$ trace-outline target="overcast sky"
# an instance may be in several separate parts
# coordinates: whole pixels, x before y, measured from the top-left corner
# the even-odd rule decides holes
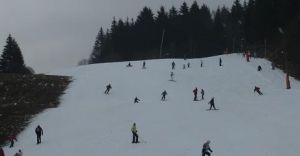
[[[109,28],[113,17],[126,19],[126,17],[135,18],[144,6],[151,7],[155,13],[161,5],[165,6],[167,10],[173,5],[178,9],[184,0],[0,0],[0,53],[2,53],[6,39],[9,33],[16,39],[22,51],[26,65],[33,67],[36,72],[40,73],[44,73],[57,70],[63,68],[69,68],[77,65],[78,61],[89,56],[96,36],[101,26],[106,29]],[[204,3],[214,10],[219,6],[231,6],[234,0],[197,0],[198,4],[201,5]],[[190,6],[194,0],[185,0]]]

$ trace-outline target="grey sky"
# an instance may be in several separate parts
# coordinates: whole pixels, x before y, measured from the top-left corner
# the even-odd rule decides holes
[[[165,6],[167,10],[173,5],[178,9],[184,0],[0,0],[0,54],[2,52],[5,41],[10,32],[16,39],[22,51],[26,65],[33,67],[37,72],[42,73],[69,67],[76,66],[80,59],[87,58],[91,52],[95,37],[100,27],[109,28],[113,17],[126,19],[126,17],[135,18],[144,6],[148,6],[152,8],[155,13],[161,5]],[[207,4],[210,8],[215,10],[219,6],[231,6],[234,0],[198,0],[198,5]],[[194,0],[185,0],[190,6]]]

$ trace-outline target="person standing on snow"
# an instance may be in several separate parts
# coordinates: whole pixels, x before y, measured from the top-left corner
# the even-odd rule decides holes
[[[205,90],[201,89],[201,99],[204,100],[204,91]]]
[[[175,68],[175,62],[173,60],[172,65],[172,70],[176,69]]]
[[[41,142],[41,137],[43,134],[43,130],[40,125],[38,125],[35,130],[35,131],[37,138],[37,144],[40,144]]]
[[[197,86],[193,91],[194,97],[194,101],[197,101],[197,93],[198,91]]]
[[[219,66],[222,66],[222,60],[223,59],[219,58]]]
[[[210,156],[213,151],[211,149],[209,143],[210,145],[210,140],[206,141],[203,145],[202,152],[202,156],[206,156],[206,155]]]
[[[203,61],[201,59],[201,69],[203,66]]]
[[[164,90],[161,95],[162,95],[161,101],[165,101],[166,96],[167,94],[166,90]]]
[[[137,130],[136,125],[136,123],[133,123],[133,125],[131,129],[132,135],[133,133],[132,143],[139,143],[138,138]]]
[[[213,109],[212,108],[213,106],[214,110],[216,110],[214,100],[214,96],[209,102],[208,104],[210,104],[210,109],[209,110]]]
[[[190,68],[190,62],[187,63],[187,68]]]
[[[110,89],[112,89],[111,84],[108,84],[106,87],[105,94],[109,94]]]

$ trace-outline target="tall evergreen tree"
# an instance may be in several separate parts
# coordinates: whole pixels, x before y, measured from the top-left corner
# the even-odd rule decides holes
[[[104,40],[104,33],[102,28],[101,26],[100,30],[97,35],[96,40],[94,44],[93,50],[90,57],[89,62],[90,63],[97,63],[101,62],[101,53],[103,52]]]
[[[3,52],[1,56],[0,63],[0,72],[7,73],[20,73],[27,74],[31,72],[25,66],[23,58],[22,53],[17,43],[14,38],[10,35],[9,35],[6,41],[6,45],[4,47]]]

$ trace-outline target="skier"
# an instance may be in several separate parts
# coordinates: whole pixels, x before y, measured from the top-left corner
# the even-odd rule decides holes
[[[136,97],[135,96],[134,103],[139,103],[140,99],[139,99]]]
[[[14,141],[18,141],[17,140],[15,135],[12,135],[8,137],[8,139],[10,142],[10,147],[11,149],[14,145]]]
[[[108,84],[106,87],[105,94],[109,94],[110,89],[112,89],[111,84]]]
[[[258,71],[261,71],[262,69],[263,68],[259,65],[257,68]]]
[[[219,66],[222,66],[222,60],[223,59],[219,58]]]
[[[166,96],[167,94],[166,90],[164,90],[161,95],[162,95],[161,101],[165,101]]]
[[[40,144],[41,142],[41,137],[43,134],[43,130],[40,125],[38,125],[35,130],[35,132],[37,136],[37,144]]]
[[[0,156],[5,156],[4,152],[1,146],[0,148]]]
[[[198,90],[197,87],[193,90],[194,96],[194,101],[197,101],[197,94]]]
[[[263,93],[261,92],[259,87],[255,86],[254,91],[255,93],[256,91],[259,95],[263,95]]]
[[[206,141],[203,145],[202,152],[202,156],[208,155],[209,156],[210,156],[213,151],[211,149],[209,143],[210,145],[210,140]]]
[[[209,110],[213,109],[212,108],[213,106],[214,110],[216,110],[214,100],[214,96],[209,102],[208,104],[210,104],[210,109]]]
[[[23,156],[23,154],[20,148],[19,151],[17,153],[16,152],[14,156]]]
[[[132,67],[131,63],[129,62],[126,67]]]
[[[143,65],[142,69],[145,69],[146,67],[146,63],[147,62],[143,61]]]
[[[133,135],[132,142],[133,143],[139,143],[138,138],[137,130],[136,125],[136,123],[133,123],[133,125],[131,129]]]
[[[203,67],[203,61],[201,59],[201,67]]]
[[[172,71],[170,74],[171,77],[171,81],[175,81],[174,80],[173,78],[174,74]]]
[[[190,63],[188,61],[187,66],[187,68],[190,68]]]
[[[183,69],[187,68],[186,67],[184,63],[183,65]]]
[[[172,65],[172,70],[176,69],[175,68],[175,62],[173,60]]]
[[[204,91],[205,90],[201,89],[201,99],[204,100]]]

